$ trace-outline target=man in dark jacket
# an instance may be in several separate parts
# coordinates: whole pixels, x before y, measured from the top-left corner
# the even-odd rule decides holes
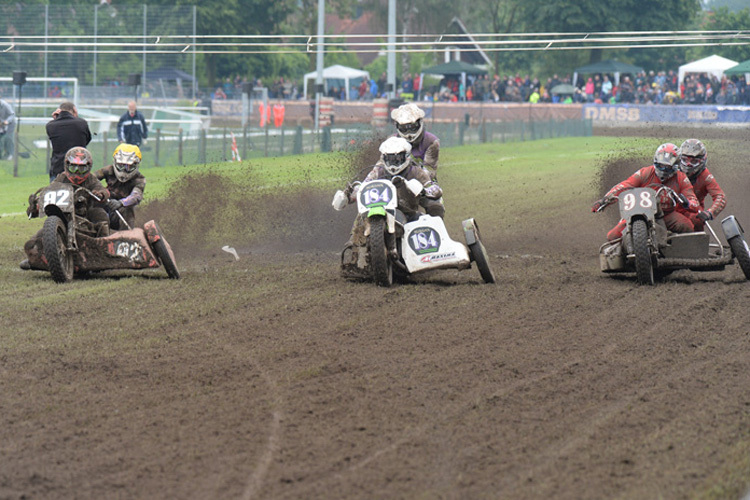
[[[79,117],[75,105],[71,102],[65,102],[52,114],[53,120],[46,124],[46,131],[52,146],[52,153],[50,161],[50,181],[54,180],[58,175],[64,172],[64,156],[72,147],[86,147],[91,140],[92,136],[87,121]]]
[[[143,141],[144,143],[148,136],[148,130],[145,118],[137,109],[134,101],[128,102],[128,111],[120,117],[117,128],[119,141],[122,143],[132,144],[140,147]]]

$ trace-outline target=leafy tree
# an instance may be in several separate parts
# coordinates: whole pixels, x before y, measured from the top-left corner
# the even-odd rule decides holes
[[[721,7],[713,12],[713,14],[707,16],[707,21],[704,26],[706,30],[746,30],[750,29],[750,8],[745,8],[742,10],[732,12],[728,7]],[[750,46],[746,45],[740,45],[728,46],[715,46],[701,47],[700,51],[696,51],[695,55],[703,57],[713,54],[717,54],[730,59],[740,62],[750,59]],[[746,41],[746,39],[741,39],[737,41]]]

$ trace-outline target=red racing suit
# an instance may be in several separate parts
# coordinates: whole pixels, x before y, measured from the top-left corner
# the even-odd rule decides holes
[[[663,186],[669,187],[677,194],[683,194],[689,202],[688,212],[697,212],[700,206],[690,181],[684,173],[680,171],[662,183],[657,175],[655,167],[651,165],[640,169],[624,181],[611,188],[604,198],[611,198],[630,188],[647,187],[657,190]],[[664,215],[664,221],[669,231],[680,233],[690,232],[695,229],[689,217],[675,210],[675,203],[663,192],[660,201],[660,206]],[[621,237],[627,223],[623,218],[608,234],[606,238],[610,241]]]
[[[723,191],[713,175],[706,167],[700,174],[693,178],[689,177],[699,204],[699,209],[707,212],[711,214],[712,218],[716,218],[726,205],[726,197]],[[697,217],[697,212],[690,212],[678,206],[677,211],[690,218],[694,225],[695,231],[702,231],[704,228],[704,221]],[[705,199],[707,195],[711,196],[712,202],[711,209],[705,210]]]

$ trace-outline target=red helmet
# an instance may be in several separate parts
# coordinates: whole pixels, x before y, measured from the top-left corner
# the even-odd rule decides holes
[[[662,182],[663,182],[670,178],[676,174],[680,158],[680,153],[678,147],[672,143],[666,143],[659,146],[656,151],[654,157],[654,165],[656,170],[656,174]]]
[[[64,159],[65,173],[68,179],[75,185],[80,185],[84,183],[90,174],[93,163],[92,155],[85,147],[74,147],[67,152]]]

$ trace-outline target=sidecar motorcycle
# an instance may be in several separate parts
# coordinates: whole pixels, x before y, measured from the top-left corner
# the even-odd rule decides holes
[[[691,233],[673,233],[668,231],[662,217],[661,201],[665,196],[673,203],[677,204],[677,195],[665,185],[658,190],[647,188],[633,188],[617,196],[621,218],[628,222],[622,237],[603,244],[599,251],[601,272],[610,273],[635,273],[637,282],[642,285],[654,285],[656,279],[679,269],[688,269],[694,271],[720,271],[737,261],[746,278],[750,280],[750,250],[744,236],[744,230],[733,214],[720,221],[728,246],[723,245],[709,223],[704,224],[705,230]],[[598,211],[602,210],[608,205],[603,205]]]
[[[99,229],[90,221],[76,213],[76,205],[86,202],[82,192],[86,191],[91,196],[96,196],[84,188],[62,183],[54,182],[38,192],[36,198],[36,214],[47,216],[41,231],[40,244],[26,246],[27,261],[21,267],[25,269],[49,271],[54,281],[62,283],[71,281],[76,273],[117,269],[135,269],[156,268],[163,264],[169,278],[180,279],[180,274],[171,248],[155,221],[149,221],[142,227],[137,227],[103,236],[99,235]]]
[[[398,208],[399,191],[393,182],[406,183],[406,196],[419,197],[423,195],[423,186],[417,179],[406,181],[403,177],[395,176],[392,181],[385,179],[372,180],[361,184],[357,196],[358,213],[365,218],[366,253],[358,255],[364,275],[379,285],[387,287],[393,285],[394,275],[401,277],[441,268],[467,269],[475,262],[484,283],[496,283],[476,221],[472,218],[464,220],[462,224],[466,245],[451,239],[442,218],[423,214],[410,219]],[[334,198],[334,208],[341,209],[346,205],[344,192],[339,191]]]

